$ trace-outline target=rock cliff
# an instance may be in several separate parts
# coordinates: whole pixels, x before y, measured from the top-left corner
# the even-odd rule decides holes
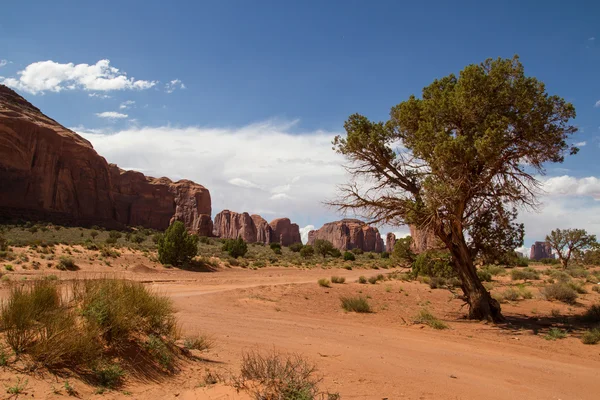
[[[335,247],[341,250],[348,250],[358,248],[370,252],[382,252],[384,247],[383,239],[381,237],[377,228],[370,226],[359,220],[353,219],[342,219],[344,220],[327,223],[318,230],[310,231],[308,235],[308,244],[313,244],[316,239],[322,239],[330,241]]]
[[[99,156],[88,141],[45,115],[41,111],[11,89],[0,84],[0,217],[50,220],[83,225],[97,224],[109,227],[136,226],[158,229],[165,229],[173,219],[181,219],[188,229],[201,235],[210,235],[212,230],[210,193],[206,188],[193,182],[185,180],[174,182],[168,179],[147,177],[138,172],[121,170],[115,165],[108,164],[104,158]]]

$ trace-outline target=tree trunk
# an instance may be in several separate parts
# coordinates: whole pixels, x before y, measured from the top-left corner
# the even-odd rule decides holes
[[[463,292],[469,305],[469,319],[486,320],[496,322],[500,322],[504,321],[499,302],[491,297],[490,293],[486,289],[477,275],[477,272],[473,262],[472,257],[461,230],[453,232],[449,243],[446,243],[452,253],[455,269],[461,279]]]

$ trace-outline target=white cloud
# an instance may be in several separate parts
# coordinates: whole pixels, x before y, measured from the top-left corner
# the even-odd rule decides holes
[[[33,94],[44,93],[45,91],[58,92],[65,90],[81,89],[95,91],[130,90],[142,90],[150,88],[156,85],[157,81],[138,80],[127,77],[126,73],[121,71],[117,68],[110,66],[110,60],[101,60],[92,65],[67,63],[63,64],[49,60],[32,63],[23,70],[18,72],[18,77],[5,78],[1,81],[6,85]]]
[[[131,100],[127,100],[120,104],[119,108],[122,109],[127,109],[132,107],[136,102]]]
[[[600,107],[600,100],[599,100],[595,103],[594,107]]]
[[[300,231],[302,243],[306,244],[308,241],[308,234],[310,231],[315,229],[315,226],[313,225],[307,225],[307,226],[300,228]]]
[[[593,176],[581,178],[577,178],[567,175],[552,177],[545,180],[542,187],[546,194],[552,196],[586,196],[591,197],[597,200],[600,200],[600,179]]]
[[[530,250],[531,249],[525,246],[522,246],[517,248],[514,250],[520,253],[524,256],[528,258],[529,258]]]
[[[273,194],[270,198],[272,200],[282,200],[291,199],[291,197],[285,193],[275,193],[277,194]]]
[[[175,91],[177,89],[186,89],[186,87],[182,82],[181,80],[177,79],[176,79],[166,83],[165,88],[165,92],[167,93],[171,93]]]
[[[252,182],[241,178],[233,178],[227,181],[232,185],[244,188],[259,188],[259,186]]]
[[[96,117],[97,116],[101,118],[114,119],[121,119],[126,118],[129,116],[127,114],[111,111],[106,111],[108,112],[96,113]]]
[[[106,99],[111,98],[111,96],[106,94],[96,93],[89,93],[88,95],[89,97],[93,97],[102,99]]]
[[[574,144],[575,146],[579,147],[583,147],[587,145],[587,142],[585,141],[581,141],[583,142],[578,142]]]
[[[591,41],[595,41],[595,37],[591,37],[587,40]]]
[[[8,60],[2,59],[0,59],[0,67],[4,67],[5,66],[9,63]]]

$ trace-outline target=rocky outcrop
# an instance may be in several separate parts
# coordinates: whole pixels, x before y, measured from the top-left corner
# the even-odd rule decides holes
[[[555,258],[554,254],[553,254],[551,245],[547,242],[536,241],[531,247],[530,252],[529,258],[533,260],[539,260],[545,258]]]
[[[269,223],[259,215],[254,215],[250,216],[247,212],[242,213],[238,213],[227,210],[224,210],[215,216],[213,235],[217,237],[234,239],[240,237],[245,241],[249,243],[261,243],[268,244],[276,242],[284,246],[288,246],[301,241],[298,224],[294,224],[287,218],[276,219]]]
[[[318,230],[310,231],[308,235],[308,244],[313,244],[316,239],[322,239],[330,241],[334,246],[340,250],[348,250],[358,248],[368,252],[382,252],[384,247],[383,239],[381,237],[377,228],[368,225],[360,220],[352,219],[344,219],[340,221],[331,222],[324,225]]]
[[[271,221],[269,224],[272,230],[273,234],[272,242],[277,242],[284,246],[288,246],[295,243],[301,243],[301,237],[299,227],[296,223],[291,223],[290,219],[286,218],[281,218]]]
[[[417,254],[430,249],[440,248],[440,244],[435,234],[431,231],[426,231],[419,229],[412,225],[410,225],[410,234],[412,238],[412,250]]]
[[[0,85],[0,217],[51,220],[59,222],[86,225],[96,224],[109,227],[136,226],[158,229],[165,229],[173,219],[182,220],[190,231],[203,235],[211,234],[211,201],[209,191],[202,186],[187,180],[173,182],[167,178],[152,178],[135,171],[124,171],[113,165],[109,165],[103,157],[99,156],[88,141],[46,116],[42,112],[6,86]]]
[[[386,239],[385,250],[386,252],[391,253],[393,252],[393,249],[397,239],[394,233],[391,232],[386,235]]]
[[[250,215],[253,221],[256,228],[256,242],[268,244],[272,242],[274,238],[273,231],[271,227],[267,221],[259,215]]]

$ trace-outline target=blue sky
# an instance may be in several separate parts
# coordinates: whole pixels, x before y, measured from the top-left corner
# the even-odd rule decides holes
[[[386,119],[390,107],[417,93],[434,79],[490,57],[508,57],[519,54],[527,72],[545,82],[549,91],[573,102],[577,110],[576,124],[582,128],[573,141],[586,143],[579,154],[558,166],[548,166],[548,175],[564,178],[552,181],[545,211],[524,215],[527,231],[527,245],[556,224],[584,224],[588,230],[600,234],[596,200],[600,195],[600,183],[592,179],[600,175],[600,163],[596,163],[600,133],[600,78],[600,4],[591,1],[487,2],[305,1],[212,1],[208,2],[108,1],[97,3],[69,1],[26,1],[3,4],[0,35],[0,75],[48,115],[87,137],[108,161],[153,174],[192,178],[210,188],[215,212],[227,208],[289,216],[301,225],[319,225],[337,217],[335,211],[324,208],[319,202],[332,195],[330,188],[342,177],[334,167],[339,161],[326,145],[331,136],[342,131],[343,121],[355,111],[374,119]],[[113,78],[134,79],[114,90],[95,90],[84,72],[79,81],[62,81],[59,92],[33,89],[52,86],[43,78],[54,73],[69,74],[67,63],[95,65],[101,60],[109,60]],[[32,64],[51,60],[58,69],[45,64],[32,69],[25,84],[19,74]],[[166,84],[178,80],[169,94]],[[383,229],[404,232],[403,228]]]

